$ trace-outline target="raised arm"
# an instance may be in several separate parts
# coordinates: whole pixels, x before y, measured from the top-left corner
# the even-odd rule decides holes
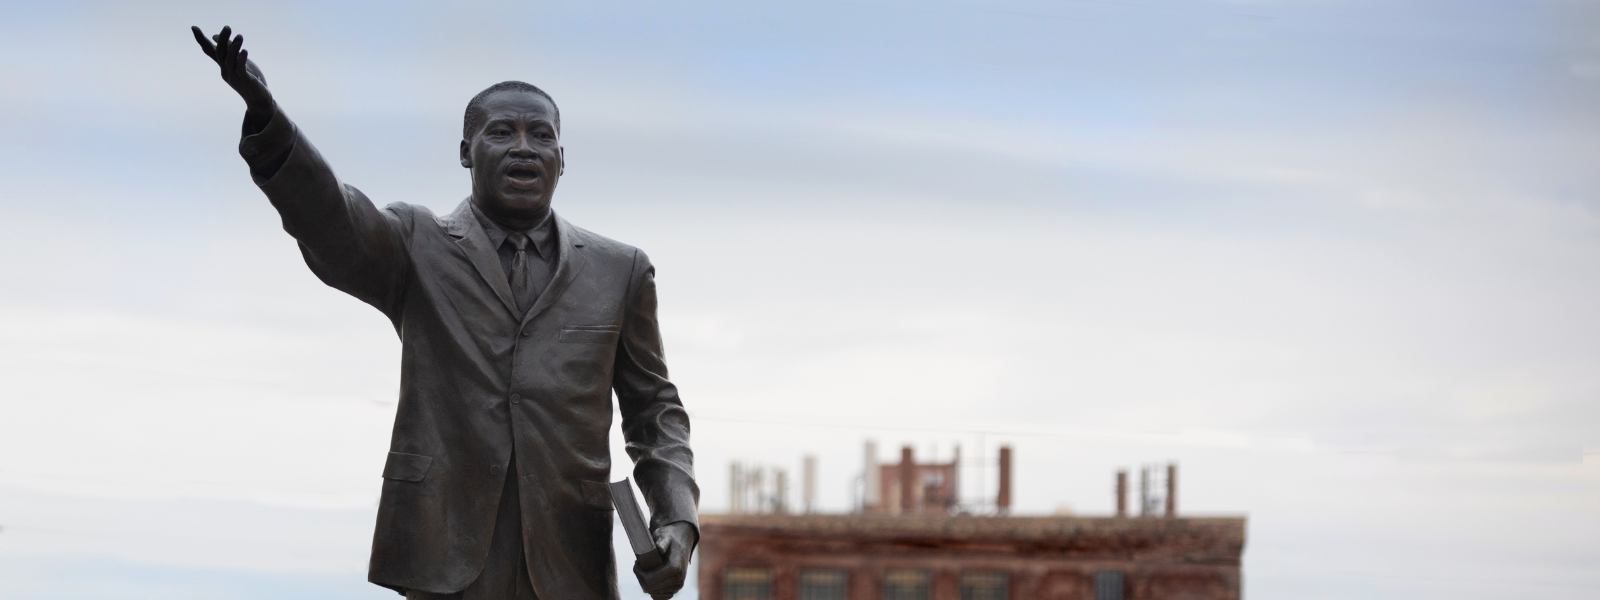
[[[280,109],[266,85],[265,78],[243,47],[243,36],[233,36],[228,26],[209,40],[198,27],[191,28],[201,49],[220,67],[222,79],[247,103],[239,151],[250,167],[252,177],[281,215],[285,231],[298,241],[307,264],[322,281],[377,307],[397,323],[407,264],[401,215],[394,209],[380,210],[358,190],[339,181],[324,159]]]

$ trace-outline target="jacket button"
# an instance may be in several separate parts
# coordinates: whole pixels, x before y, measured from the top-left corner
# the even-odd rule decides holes
[[[496,465],[492,465],[490,470],[493,475],[499,475],[503,472],[503,467],[497,464]]]
[[[521,397],[517,394],[511,394],[511,404],[519,404]]]
[[[524,329],[521,333],[522,338],[523,337],[527,337],[531,335],[532,329],[533,328],[527,328],[529,329]]]

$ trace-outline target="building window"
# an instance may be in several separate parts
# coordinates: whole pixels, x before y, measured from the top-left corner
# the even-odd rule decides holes
[[[841,569],[804,569],[800,571],[799,592],[799,600],[846,600],[848,576],[846,571]]]
[[[931,573],[926,570],[902,569],[892,569],[885,572],[884,579],[883,600],[927,600],[931,597],[930,592]]]
[[[1124,600],[1124,573],[1120,571],[1108,571],[1097,571],[1094,578],[1095,584],[1095,600]]]
[[[1008,600],[1009,596],[1008,579],[1008,573],[1001,571],[963,571],[960,576],[961,600]]]
[[[724,600],[771,600],[773,596],[772,586],[773,578],[772,570],[767,569],[731,568],[724,572]]]

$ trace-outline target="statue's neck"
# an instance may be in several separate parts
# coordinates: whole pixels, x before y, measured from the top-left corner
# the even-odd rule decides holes
[[[474,204],[487,218],[506,231],[528,232],[543,223],[551,216],[551,207],[547,204],[537,209],[525,210],[506,210],[490,205],[491,203],[482,201],[475,195],[472,200]]]

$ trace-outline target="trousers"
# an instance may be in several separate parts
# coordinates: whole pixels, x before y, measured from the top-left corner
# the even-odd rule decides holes
[[[514,459],[507,466],[507,478],[497,511],[490,547],[484,566],[478,577],[464,589],[455,593],[440,594],[416,590],[407,590],[406,600],[537,600],[527,568],[521,523],[517,465]]]

